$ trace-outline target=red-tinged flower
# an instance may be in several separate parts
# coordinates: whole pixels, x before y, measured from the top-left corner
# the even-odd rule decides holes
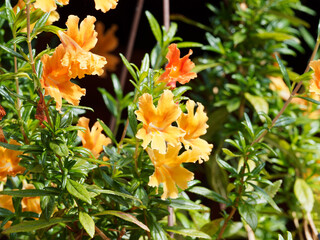
[[[148,185],[154,187],[158,187],[163,182],[163,193],[161,197],[162,199],[171,198],[178,198],[178,190],[176,186],[177,185],[183,190],[188,187],[188,181],[193,180],[193,173],[183,167],[181,164],[185,162],[195,162],[199,157],[200,152],[193,150],[188,150],[179,155],[179,152],[181,148],[181,145],[171,146],[169,144],[167,154],[160,154],[158,150],[153,150],[149,148],[146,149],[151,160],[155,168],[155,171],[152,176],[149,177],[149,181]]]
[[[57,9],[56,0],[36,0],[35,4],[34,2],[34,7],[36,8],[40,8],[41,10],[45,12],[49,12],[53,11]],[[62,3],[60,4],[67,5],[69,2],[69,0],[57,0],[57,2]]]
[[[115,9],[118,3],[118,0],[95,0],[95,6],[96,10],[100,10],[105,13],[111,9]]]
[[[78,122],[77,126],[83,127],[87,130],[84,131],[86,132],[78,131],[78,136],[81,138],[83,146],[91,151],[95,158],[98,158],[100,154],[103,150],[103,146],[108,146],[111,142],[110,138],[108,138],[103,134],[102,133],[103,129],[101,125],[98,121],[94,124],[90,132],[89,125],[89,119],[84,117],[81,117]]]
[[[64,67],[68,67],[68,73],[69,77],[74,78],[83,78],[85,74],[92,75],[100,75],[104,73],[103,66],[107,63],[106,58],[89,52],[97,43],[97,33],[94,29],[95,26],[94,23],[96,20],[94,16],[89,16],[82,21],[79,28],[78,26],[79,22],[79,17],[70,14],[66,23],[67,27],[67,31],[65,32],[59,31],[58,34],[63,45],[66,51],[61,61],[61,62]]]
[[[103,23],[101,22],[97,22],[96,25],[96,30],[98,34],[98,41],[96,45],[92,50],[93,53],[100,55],[105,57],[108,63],[106,64],[104,68],[104,73],[99,77],[105,77],[106,75],[106,70],[111,71],[115,71],[117,65],[120,61],[119,57],[115,55],[110,53],[111,52],[115,50],[118,46],[119,42],[117,36],[116,38],[115,33],[117,29],[117,25],[112,25],[110,29],[108,29],[105,33],[105,27]]]
[[[0,181],[5,181],[7,180],[7,176],[15,176],[18,174],[22,174],[25,170],[25,168],[19,165],[20,160],[21,159],[17,156],[22,154],[22,152],[21,151],[17,151],[5,148],[0,146]],[[9,144],[17,145],[21,145],[19,143],[12,139],[9,142]]]
[[[42,86],[45,90],[45,95],[49,95],[55,99],[56,103],[56,109],[60,111],[62,106],[62,97],[66,100],[71,104],[78,105],[81,97],[86,94],[86,90],[81,88],[77,85],[71,82],[68,74],[69,70],[68,66],[63,66],[61,62],[65,54],[65,49],[63,45],[59,45],[56,49],[52,56],[45,54],[41,59],[43,66],[43,72],[42,77],[40,80]]]
[[[153,99],[151,95],[146,93],[142,95],[139,99],[139,110],[135,111],[138,120],[143,122],[143,127],[137,131],[136,137],[143,140],[142,147],[146,148],[151,141],[151,148],[158,150],[161,154],[165,154],[167,148],[166,143],[173,145],[179,145],[179,138],[184,136],[185,132],[179,128],[175,127],[170,124],[177,120],[181,113],[179,106],[173,100],[173,95],[171,91],[165,90],[161,96],[158,102],[158,106],[156,108],[153,104]]]
[[[180,50],[178,49],[176,44],[171,44],[168,48],[169,48],[169,50],[166,56],[169,62],[167,64],[165,72],[158,78],[157,82],[164,82],[168,84],[166,85],[172,87],[170,88],[175,88],[176,86],[176,82],[179,82],[180,84],[184,84],[197,77],[197,74],[191,71],[195,66],[195,65],[188,57],[192,54],[192,50],[190,49],[188,54],[186,55],[182,58],[180,58]]]
[[[318,95],[320,95],[320,60],[314,60],[316,61],[311,61],[309,65],[314,70],[313,77],[310,82],[310,84],[309,91],[314,93]]]

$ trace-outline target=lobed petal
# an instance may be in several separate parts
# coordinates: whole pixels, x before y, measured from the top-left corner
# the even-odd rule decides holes
[[[117,5],[118,1],[119,0],[95,0],[95,6],[96,10],[100,10],[105,13],[111,9],[115,9]]]
[[[53,11],[56,10],[57,6],[55,2],[55,0],[36,0],[34,4],[35,9],[36,8],[40,8],[42,11],[47,12]]]

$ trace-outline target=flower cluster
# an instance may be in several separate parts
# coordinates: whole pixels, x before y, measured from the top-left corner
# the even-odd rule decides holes
[[[44,55],[41,59],[43,66],[43,73],[40,81],[45,91],[45,95],[50,95],[55,99],[57,110],[61,110],[63,98],[73,105],[78,105],[80,100],[81,96],[85,95],[85,90],[70,81],[73,78],[83,78],[86,74],[91,75],[101,75],[103,72],[103,66],[107,63],[105,58],[90,52],[97,42],[97,34],[94,29],[95,16],[88,16],[82,21],[78,29],[79,19],[77,16],[71,15],[66,22],[67,28],[66,32],[59,31],[58,34],[62,43],[57,47],[52,56]]]
[[[143,148],[147,151],[155,167],[155,173],[150,177],[149,186],[158,186],[162,182],[164,192],[162,196],[162,200],[168,197],[175,198],[178,196],[178,190],[176,184],[182,189],[187,189],[187,182],[193,179],[193,174],[180,165],[186,162],[207,161],[213,146],[199,137],[204,135],[208,126],[206,122],[208,118],[205,113],[203,105],[199,103],[195,114],[194,112],[195,102],[191,100],[187,101],[186,105],[188,113],[183,113],[180,108],[173,100],[174,96],[170,90],[164,90],[158,102],[157,108],[154,106],[152,96],[147,93],[143,94],[139,99],[139,110],[136,111],[137,119],[143,123],[143,127],[138,130],[136,137],[143,140],[142,144]],[[180,155],[179,154],[183,144],[186,150]]]

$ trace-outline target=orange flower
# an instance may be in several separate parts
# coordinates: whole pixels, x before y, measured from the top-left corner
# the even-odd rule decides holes
[[[206,123],[208,119],[207,115],[204,111],[204,107],[201,103],[197,103],[198,105],[197,109],[194,115],[195,102],[191,100],[187,100],[186,106],[188,113],[186,114],[181,114],[177,121],[178,127],[184,130],[187,133],[182,137],[181,141],[188,150],[191,147],[193,150],[198,149],[201,153],[199,157],[199,162],[205,161],[209,160],[209,156],[213,147],[213,145],[202,139],[199,138],[207,132],[208,125]]]
[[[42,11],[47,12],[48,12],[56,10],[57,6],[55,2],[56,0],[36,0],[35,4],[34,2],[34,7],[36,8],[40,8]],[[69,2],[69,0],[57,0],[57,1],[58,2],[64,5],[67,5]]]
[[[6,195],[0,195],[0,207],[3,208],[7,209],[12,212],[15,212],[14,207],[12,201],[12,196]],[[12,222],[13,221],[10,221],[6,223],[3,227],[5,229],[6,229],[11,226]],[[1,221],[0,224],[2,223]]]
[[[70,81],[70,77],[68,75],[68,68],[62,65],[61,61],[65,54],[65,50],[63,45],[59,45],[51,57],[47,54],[42,57],[41,60],[43,64],[43,72],[42,77],[40,81],[42,86],[45,90],[45,95],[49,95],[54,98],[56,102],[56,106],[57,110],[61,111],[62,102],[62,98],[66,99],[70,103],[74,105],[78,105],[81,97],[85,95],[86,91]]]
[[[59,31],[58,34],[63,45],[66,50],[65,54],[61,61],[62,65],[68,68],[68,73],[69,77],[73,78],[77,77],[79,78],[83,78],[85,74],[94,75],[100,75],[104,72],[103,69],[104,66],[107,62],[105,58],[101,56],[88,52],[97,44],[97,32],[94,31],[94,22],[96,21],[95,17],[91,16],[87,16],[81,23],[78,29],[79,17],[70,14],[66,23],[67,27],[67,31],[65,32]]]
[[[157,108],[153,104],[153,99],[151,95],[146,93],[142,95],[139,99],[139,110],[135,111],[138,120],[143,122],[143,127],[137,132],[136,137],[143,140],[142,147],[146,148],[151,141],[151,148],[158,150],[162,154],[166,154],[166,142],[171,145],[175,145],[179,144],[179,138],[185,135],[184,131],[176,127],[170,125],[177,120],[181,113],[181,111],[178,105],[174,103],[173,99],[173,95],[171,91],[165,90],[159,100]]]
[[[176,44],[171,44],[168,48],[170,49],[169,50],[166,56],[169,62],[167,64],[165,72],[158,78],[157,82],[164,82],[168,84],[166,85],[171,87],[172,88],[176,88],[176,84],[177,80],[180,84],[184,84],[187,83],[192,79],[196,78],[197,74],[193,72],[189,72],[194,68],[195,64],[188,58],[192,54],[192,50],[190,49],[188,54],[184,56],[184,57],[180,59],[180,50],[178,49]]]
[[[20,160],[21,159],[17,156],[23,153],[20,151],[11,150],[0,146],[0,181],[6,181],[8,175],[11,176],[16,176],[16,174],[22,174],[25,170],[25,168],[19,165]],[[9,142],[9,144],[17,145],[21,145],[19,143],[12,139]]]
[[[84,117],[81,117],[78,122],[77,126],[83,127],[87,130],[84,131],[86,132],[78,131],[78,136],[81,138],[83,146],[91,151],[95,158],[98,158],[103,149],[103,146],[106,146],[111,143],[111,140],[101,133],[103,129],[99,122],[97,121],[93,126],[90,132],[89,125],[89,119]]]
[[[118,56],[108,53],[114,51],[118,46],[119,42],[116,36],[115,37],[115,32],[117,29],[117,25],[112,25],[110,29],[108,29],[105,33],[105,28],[103,23],[101,22],[97,22],[96,25],[96,30],[98,34],[98,41],[96,45],[92,50],[92,52],[105,57],[108,63],[108,64],[105,65],[103,75],[102,73],[101,77],[105,77],[106,75],[106,70],[113,71],[117,70],[116,69],[117,64],[120,62],[120,58]]]
[[[153,150],[149,148],[146,149],[151,160],[155,167],[155,171],[152,176],[149,177],[149,181],[148,185],[154,187],[158,187],[163,182],[163,193],[161,197],[162,199],[171,198],[178,198],[178,190],[176,186],[177,184],[181,189],[186,190],[188,181],[193,180],[193,176],[194,174],[181,166],[182,162],[195,162],[199,157],[200,152],[192,150],[188,150],[184,152],[178,156],[179,152],[181,148],[181,145],[171,146],[169,144],[167,154],[160,154],[158,150]]]
[[[313,77],[311,80],[310,84],[309,91],[314,93],[318,95],[320,95],[320,60],[314,60],[316,61],[311,61],[309,65],[314,70]]]
[[[117,5],[118,1],[119,0],[95,0],[95,6],[96,10],[100,10],[105,13],[111,9],[115,9]]]

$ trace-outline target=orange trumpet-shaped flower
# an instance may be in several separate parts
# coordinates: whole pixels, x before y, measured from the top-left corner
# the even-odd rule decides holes
[[[160,154],[158,150],[153,150],[147,147],[147,151],[150,158],[155,167],[155,171],[152,176],[149,177],[149,181],[148,185],[154,187],[158,187],[163,182],[163,193],[161,197],[162,199],[171,198],[178,198],[178,190],[176,186],[177,185],[182,189],[186,189],[188,181],[193,180],[193,173],[184,168],[184,167],[180,165],[184,162],[195,162],[199,157],[200,152],[193,150],[188,150],[184,152],[180,155],[178,155],[182,145],[177,145],[175,146],[168,146],[168,150],[166,154]]]
[[[95,0],[95,6],[96,10],[100,10],[105,13],[111,9],[115,9],[117,5],[118,1],[119,0]]]
[[[153,104],[153,99],[151,95],[146,93],[142,95],[139,99],[139,110],[135,111],[138,120],[143,122],[143,127],[137,132],[136,137],[143,140],[142,147],[146,148],[151,141],[151,148],[158,150],[162,154],[166,154],[166,142],[171,145],[175,145],[179,144],[179,138],[184,136],[185,132],[179,128],[175,127],[170,124],[177,120],[181,113],[181,111],[178,105],[174,103],[173,99],[173,95],[171,91],[165,90],[161,96],[158,102],[158,106],[156,108]]]
[[[103,149],[103,146],[106,146],[111,143],[111,140],[101,133],[103,129],[102,127],[98,121],[94,124],[90,132],[89,125],[89,119],[84,117],[81,117],[78,122],[77,126],[83,127],[87,130],[84,131],[86,132],[78,131],[78,136],[81,138],[83,146],[91,151],[95,158],[98,158]]]
[[[35,4],[34,2],[34,7],[36,8],[40,8],[42,11],[47,12],[48,12],[56,10],[57,6],[55,2],[55,0],[36,0]],[[60,4],[67,5],[69,2],[69,0],[57,0],[57,2],[62,3]]]
[[[166,85],[172,87],[170,88],[175,88],[176,86],[176,82],[179,82],[180,84],[184,84],[197,77],[197,74],[191,71],[195,66],[195,65],[188,57],[192,54],[192,50],[190,49],[188,54],[186,55],[182,58],[180,58],[180,50],[178,49],[176,44],[171,44],[168,48],[169,48],[169,50],[166,56],[169,62],[167,64],[165,72],[158,78],[157,82],[164,82],[168,84]]]
[[[16,176],[16,174],[22,174],[25,170],[25,168],[19,165],[20,160],[21,159],[17,156],[23,153],[20,151],[11,150],[0,146],[0,181],[5,181],[7,180],[7,176]],[[19,143],[12,139],[9,142],[9,144],[17,145],[21,145]]]
[[[320,95],[320,60],[314,60],[316,61],[311,61],[309,65],[314,70],[313,77],[310,82],[310,84],[309,91],[314,93],[318,95]]]
[[[73,78],[77,77],[79,78],[83,78],[85,74],[94,75],[100,75],[104,73],[103,66],[107,63],[106,58],[89,52],[97,43],[97,33],[94,29],[94,22],[96,21],[95,17],[91,16],[87,16],[81,23],[78,29],[79,20],[78,16],[70,15],[66,23],[67,27],[67,31],[65,32],[59,31],[58,34],[63,45],[66,50],[66,52],[61,62],[63,66],[68,67],[68,73],[69,77]]]
[[[115,71],[117,65],[120,61],[119,57],[115,55],[110,53],[111,52],[115,50],[118,46],[119,42],[116,36],[115,37],[115,32],[117,29],[117,25],[112,25],[110,29],[108,29],[105,33],[105,27],[103,23],[101,22],[97,22],[96,25],[96,30],[98,34],[98,41],[96,45],[92,50],[93,53],[104,56],[109,64],[106,64],[104,68],[104,73],[99,77],[105,77],[106,75],[106,70],[113,71]]]
[[[81,97],[86,94],[86,90],[81,88],[77,85],[71,82],[68,75],[69,69],[67,66],[63,66],[61,62],[66,52],[63,45],[59,45],[56,49],[52,56],[47,55],[47,54],[42,57],[41,60],[43,64],[43,73],[40,82],[42,86],[45,90],[45,95],[49,95],[54,98],[56,102],[56,106],[57,110],[61,111],[62,102],[62,98],[66,99],[70,103],[74,105],[78,105]]]
[[[181,139],[182,142],[187,149],[191,147],[194,151],[196,149],[201,152],[199,158],[199,162],[205,161],[209,160],[209,156],[213,147],[213,145],[204,140],[199,137],[203,135],[207,132],[208,125],[206,123],[208,119],[207,115],[204,111],[204,107],[201,103],[197,103],[198,105],[196,112],[194,114],[195,102],[191,100],[187,100],[186,106],[188,113],[186,114],[181,114],[177,121],[178,127],[184,130],[186,133]]]

